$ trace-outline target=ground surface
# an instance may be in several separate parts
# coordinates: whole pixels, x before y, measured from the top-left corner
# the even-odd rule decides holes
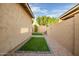
[[[19,50],[20,51],[49,51],[49,49],[46,42],[44,37],[31,37],[31,39],[22,46]]]
[[[39,52],[33,51],[35,52],[31,51],[17,51],[10,54],[6,54],[12,56],[71,56],[73,55],[62,46],[58,43],[52,38],[50,38],[46,35],[32,35],[32,37],[44,37],[47,43],[50,50],[51,51],[45,51],[41,52],[37,51]],[[37,40],[39,40],[38,38]],[[52,40],[52,41],[51,42],[51,40]],[[36,45],[36,44],[35,43],[35,45]]]

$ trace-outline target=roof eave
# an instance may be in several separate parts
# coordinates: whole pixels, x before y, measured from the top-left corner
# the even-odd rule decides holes
[[[24,9],[28,11],[31,17],[34,18],[33,12],[32,11],[28,3],[20,3],[23,7]]]
[[[59,17],[60,19],[65,20],[61,18],[63,18],[72,13],[73,12],[75,13],[73,15],[79,12],[79,11],[78,12],[74,12],[76,11],[79,10],[79,5],[78,3],[77,5],[76,5],[66,12]]]

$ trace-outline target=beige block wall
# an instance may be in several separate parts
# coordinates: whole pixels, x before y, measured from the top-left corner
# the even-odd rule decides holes
[[[74,50],[75,55],[79,55],[79,13],[77,14],[76,14],[74,18],[75,20],[75,43],[74,41],[75,47],[74,48],[75,52]]]
[[[73,53],[73,36],[74,38],[73,33],[74,33],[73,30],[73,18],[69,18],[71,19],[65,20],[64,21],[54,25],[49,26],[47,30],[48,36],[49,38],[53,38],[52,39],[51,41],[55,40],[69,51]]]
[[[25,40],[27,40],[27,37],[28,39],[31,35],[32,31],[32,20],[30,19],[32,19],[28,13],[24,10],[20,4],[0,4],[0,53],[5,53],[11,50],[21,43]]]
[[[38,32],[40,32],[44,33],[46,31],[47,27],[42,25],[41,24],[38,28]]]

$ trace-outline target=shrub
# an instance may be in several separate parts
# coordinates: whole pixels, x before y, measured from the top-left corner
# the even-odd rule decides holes
[[[38,26],[36,25],[34,25],[34,32],[38,32]]]

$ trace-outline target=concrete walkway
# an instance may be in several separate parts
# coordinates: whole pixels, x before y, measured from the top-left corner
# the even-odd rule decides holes
[[[21,52],[17,52],[5,55],[8,56],[55,56],[50,53],[52,52],[32,52],[26,51],[28,52],[22,51]]]

